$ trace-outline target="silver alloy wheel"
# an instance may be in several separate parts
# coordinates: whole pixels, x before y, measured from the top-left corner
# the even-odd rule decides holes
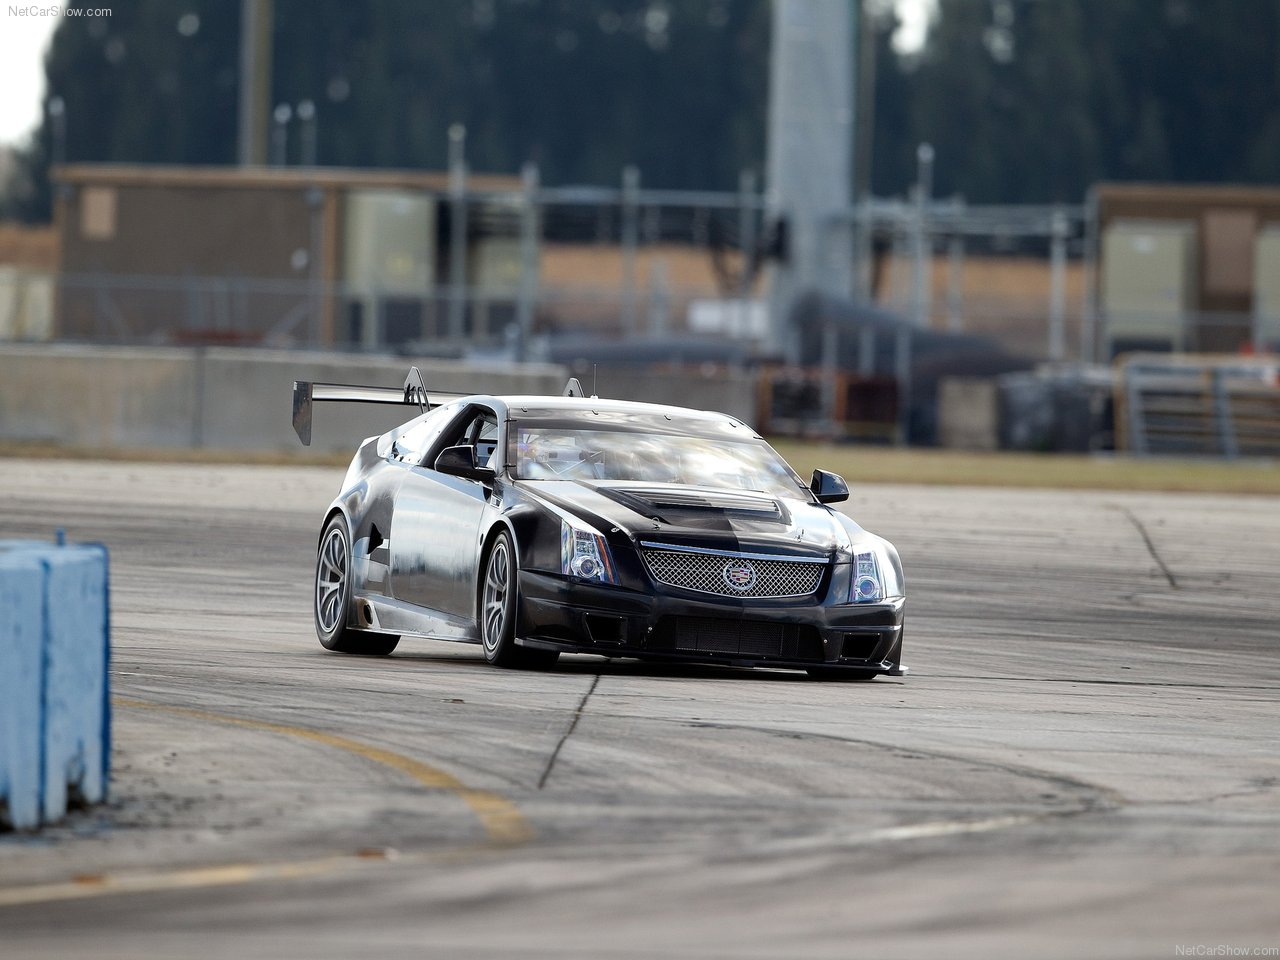
[[[320,551],[316,580],[316,610],[318,623],[326,634],[333,633],[343,626],[342,622],[345,614],[344,591],[348,568],[348,559],[346,547],[346,538],[340,528],[335,526],[330,531]]]
[[[497,650],[503,639],[506,631],[510,557],[506,537],[499,537],[490,553],[485,576],[482,601],[482,626],[484,646],[491,653]]]

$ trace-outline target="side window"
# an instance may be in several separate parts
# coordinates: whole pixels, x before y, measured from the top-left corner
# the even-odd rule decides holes
[[[497,414],[493,409],[483,406],[475,406],[452,425],[434,446],[431,454],[438,454],[439,450],[449,446],[466,445],[471,446],[475,452],[475,463],[480,466],[497,466],[495,455],[499,440],[499,431]]]
[[[496,418],[486,417],[475,424],[473,428],[474,439],[472,442],[476,449],[476,464],[482,466],[489,466],[497,447],[498,439],[498,427]]]
[[[418,463],[434,441],[455,416],[458,410],[456,403],[440,407],[426,415],[404,432],[395,442],[392,453],[398,459],[411,463]]]

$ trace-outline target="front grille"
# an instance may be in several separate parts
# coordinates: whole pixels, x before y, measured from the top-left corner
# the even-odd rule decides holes
[[[819,586],[826,563],[787,559],[763,559],[755,555],[748,556],[732,553],[707,553],[648,547],[641,550],[647,568],[654,581],[690,590],[722,596],[749,598],[781,598],[806,596],[815,592]]]
[[[824,657],[821,637],[815,626],[764,621],[674,616],[660,619],[646,645],[651,650],[690,653],[704,653],[793,660],[823,661]]]

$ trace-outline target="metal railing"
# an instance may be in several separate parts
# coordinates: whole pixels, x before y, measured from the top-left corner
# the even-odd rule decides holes
[[[51,337],[136,342],[210,341],[341,347],[378,351],[414,344],[441,344],[440,348],[508,348],[522,357],[540,332],[585,330],[607,336],[661,336],[686,333],[764,341],[757,328],[727,321],[717,330],[690,324],[691,304],[716,302],[723,317],[758,311],[770,288],[769,265],[787,254],[785,233],[750,172],[735,193],[642,189],[638,173],[629,168],[618,187],[544,187],[530,166],[517,189],[481,190],[460,171],[437,196],[444,221],[433,279],[416,289],[379,282],[333,282],[318,268],[325,224],[313,217],[312,234],[298,238],[298,249],[313,252],[296,274],[274,277],[66,272],[44,279],[0,266],[0,339]],[[854,236],[860,296],[905,317],[915,328],[981,334],[1011,353],[1033,360],[1071,361],[1110,357],[1114,322],[1090,300],[1090,214],[1085,206],[970,205],[958,200],[926,199],[919,191],[908,200],[867,199],[831,216],[823,229]],[[1276,320],[1228,315],[1187,315],[1170,341],[1173,349],[1233,349],[1251,336],[1255,347],[1274,343],[1280,333]],[[551,267],[566,249],[609,251],[610,277],[566,276]],[[984,259],[1007,248],[1018,252],[1010,267],[1029,273],[1017,288],[993,294],[983,280]],[[469,244],[480,238],[506,241],[502,284],[477,274]],[[764,317],[767,336],[778,323],[775,304]]]
[[[1115,407],[1117,448],[1139,454],[1209,455],[1232,458],[1243,456],[1280,456],[1280,360],[1274,357],[1253,358],[1185,355],[1179,356],[1140,354],[1121,358]]]

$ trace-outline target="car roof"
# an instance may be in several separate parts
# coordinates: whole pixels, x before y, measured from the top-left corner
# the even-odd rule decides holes
[[[509,396],[471,395],[453,398],[448,405],[483,404],[494,408],[501,418],[516,421],[538,420],[592,424],[612,423],[642,430],[708,436],[747,436],[758,438],[757,431],[740,419],[724,413],[653,403],[609,399],[538,395],[513,395]],[[401,426],[402,431],[420,418],[416,418]]]
[[[670,405],[592,397],[537,396],[533,395],[521,396],[517,395],[488,398],[501,401],[508,407],[512,415],[557,417],[577,413],[613,413],[727,423],[742,423],[736,418],[723,413]]]

